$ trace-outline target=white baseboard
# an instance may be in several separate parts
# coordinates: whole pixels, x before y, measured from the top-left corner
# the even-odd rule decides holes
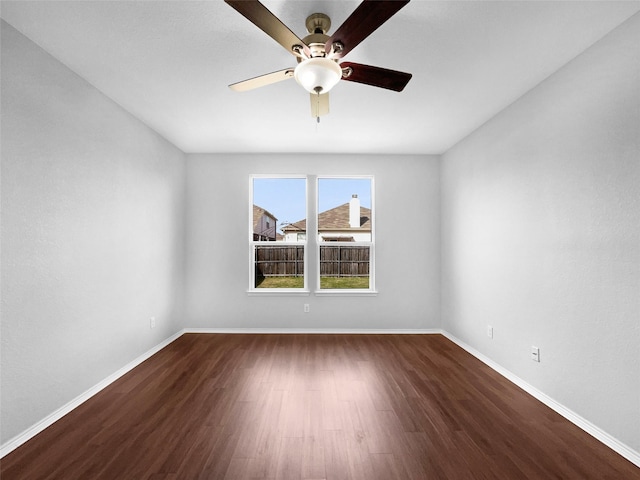
[[[446,331],[442,331],[443,335],[510,381],[577,426],[640,468],[640,453],[627,446],[576,413],[556,401],[490,359],[481,353]]]
[[[183,330],[183,333],[222,333],[245,334],[371,334],[441,334],[444,332],[440,329],[329,329],[281,328],[188,328]]]
[[[0,447],[0,458],[2,458],[38,434],[58,420],[98,393],[112,383],[153,355],[174,341],[182,335],[184,331],[179,331],[132,361],[117,371],[58,409],[23,432],[12,438]]]

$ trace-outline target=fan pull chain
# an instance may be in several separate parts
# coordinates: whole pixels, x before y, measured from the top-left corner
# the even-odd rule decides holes
[[[316,111],[317,115],[316,119],[318,125],[320,122],[320,114],[319,116],[320,110],[320,90],[317,90],[317,109]],[[316,131],[317,129],[317,124],[316,126]]]

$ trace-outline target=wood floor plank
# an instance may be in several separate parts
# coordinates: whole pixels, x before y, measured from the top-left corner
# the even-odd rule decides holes
[[[326,478],[324,451],[324,444],[322,406],[323,400],[318,391],[308,390],[305,395],[305,415],[303,431],[304,436],[302,466],[302,477],[305,479],[322,479]]]
[[[280,440],[280,444],[276,480],[302,480],[302,475],[303,437],[291,437],[283,436]]]
[[[341,430],[329,430],[323,432],[323,440],[325,460],[325,471],[327,480],[346,480],[350,478],[349,466],[347,454],[347,443],[345,431]]]
[[[640,469],[440,335],[323,335],[185,334],[0,461],[1,480],[279,479],[328,480],[513,479],[640,480]]]

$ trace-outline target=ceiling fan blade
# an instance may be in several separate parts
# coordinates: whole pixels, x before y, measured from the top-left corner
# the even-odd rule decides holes
[[[310,51],[307,45],[271,12],[257,0],[226,0],[224,1],[241,14],[281,45],[289,52],[297,56],[301,56],[291,48],[295,45],[300,45],[305,53],[309,56],[311,55]]]
[[[349,62],[344,62],[339,65],[345,71],[350,69],[351,73],[347,75],[343,75],[342,80],[350,81],[369,85],[387,89],[399,92],[403,90],[412,77],[412,74],[373,66]]]
[[[315,118],[325,115],[329,113],[329,92],[319,95],[314,93],[310,93],[311,116]]]
[[[295,69],[291,68],[286,69],[259,76],[229,85],[232,90],[240,92],[250,90],[282,81],[293,77]]]
[[[330,52],[332,45],[336,42],[340,42],[343,46],[342,50],[334,52],[332,58],[342,58],[396,13],[410,1],[408,0],[394,0],[390,1],[374,0],[364,0],[326,42],[325,47],[325,52]]]

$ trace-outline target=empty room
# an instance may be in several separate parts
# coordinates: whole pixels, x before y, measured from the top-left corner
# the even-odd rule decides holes
[[[380,479],[640,479],[640,1],[514,1],[400,0],[0,1],[0,90],[1,215],[0,476],[3,480]]]

